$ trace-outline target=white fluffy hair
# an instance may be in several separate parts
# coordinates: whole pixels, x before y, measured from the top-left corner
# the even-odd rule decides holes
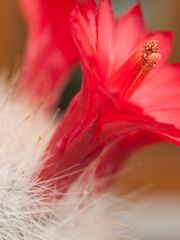
[[[31,176],[39,167],[39,159],[49,139],[54,128],[39,111],[33,112],[24,104],[15,101],[12,96],[1,91],[0,102],[0,240],[46,240],[44,239],[52,240],[116,240],[125,239],[124,228],[121,224],[120,217],[124,205],[124,201],[109,194],[90,193],[87,186],[79,188],[78,182],[59,200],[53,200],[53,192],[48,192],[45,184],[39,188]]]

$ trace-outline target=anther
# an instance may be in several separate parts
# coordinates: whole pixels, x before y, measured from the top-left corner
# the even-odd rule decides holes
[[[158,41],[156,40],[148,40],[150,41],[145,41],[145,42],[142,47],[142,58],[143,64],[146,68],[147,66],[147,70],[150,70],[155,68],[158,61],[160,60],[161,56],[158,52],[159,51],[158,46]]]

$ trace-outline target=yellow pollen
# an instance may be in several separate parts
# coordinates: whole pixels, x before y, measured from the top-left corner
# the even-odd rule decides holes
[[[148,40],[150,41],[145,41],[145,42],[142,47],[142,59],[144,67],[148,69],[146,70],[150,70],[156,67],[157,62],[160,60],[161,56],[158,52],[159,51],[158,46],[158,41],[156,40]]]

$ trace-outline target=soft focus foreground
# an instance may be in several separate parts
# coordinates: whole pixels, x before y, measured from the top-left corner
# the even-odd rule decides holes
[[[179,162],[179,151],[174,147],[169,146],[167,151],[165,145],[164,149],[163,146],[154,147],[155,151],[153,153],[149,150],[145,150],[145,153],[138,154],[134,159],[130,160],[130,165],[127,166],[127,171],[123,172],[120,178],[120,185],[116,185],[119,192],[119,186],[124,189],[121,191],[127,191],[127,189],[137,190],[137,186],[142,192],[145,187],[144,193],[147,193],[149,188],[153,194],[163,191],[168,193],[168,190],[173,191],[177,194],[180,187],[180,180],[178,176],[178,169],[180,169]],[[151,18],[153,18],[154,11],[159,13],[163,11],[162,10],[158,12],[158,4],[162,4],[162,1],[158,2],[154,1],[151,6],[153,10]],[[146,224],[151,227],[154,232],[152,223],[153,221],[153,217],[151,221]],[[173,218],[167,211],[166,218],[171,217],[173,222]],[[142,2],[145,10],[147,6],[147,2]],[[173,226],[169,231],[173,230],[174,238],[176,235]],[[169,22],[173,21],[174,16],[171,16]],[[166,225],[160,226],[159,224],[159,228],[165,228]],[[150,234],[147,230],[147,234],[151,240]],[[159,222],[162,224],[163,222],[160,218]],[[153,4],[157,6],[153,9]],[[159,17],[158,21],[162,21],[160,17]],[[173,205],[177,201],[172,201]],[[144,239],[148,239],[144,234]],[[165,198],[164,194],[161,201]],[[176,213],[178,216],[178,207]],[[148,24],[150,25],[153,23],[151,22]],[[135,218],[138,214],[136,212]],[[168,238],[172,240],[172,237]],[[173,159],[171,158],[173,154]],[[159,212],[157,210],[156,214]],[[163,207],[166,208],[166,205]],[[168,27],[164,27],[165,29]],[[170,155],[167,157],[166,155]],[[166,7],[165,10],[166,13]]]
[[[131,233],[125,229],[121,222],[121,216],[123,216],[123,210],[126,206],[131,205],[128,201],[123,198],[117,198],[107,193],[89,195],[88,190],[94,182],[89,179],[84,189],[81,179],[66,193],[60,201],[56,201],[54,197],[56,193],[48,190],[52,180],[42,184],[37,185],[36,173],[41,167],[38,162],[43,150],[50,138],[54,129],[51,124],[46,122],[44,117],[37,109],[35,113],[28,105],[14,103],[12,92],[7,91],[2,85],[0,91],[1,98],[0,99],[1,112],[0,119],[1,130],[0,149],[0,239],[5,240],[26,240],[30,239],[37,240],[47,240],[45,239],[57,240],[61,239],[66,240],[84,240],[82,239],[92,240],[119,239],[118,236],[126,236]],[[0,80],[4,81],[2,75]]]

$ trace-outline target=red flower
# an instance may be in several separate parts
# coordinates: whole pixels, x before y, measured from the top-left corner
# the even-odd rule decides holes
[[[45,164],[39,175],[42,181],[54,177],[59,177],[61,172],[66,171],[66,177],[62,177],[55,182],[57,187],[64,191],[68,186],[86,166],[90,164],[101,152],[107,146],[106,154],[102,158],[99,166],[97,170],[97,176],[102,177],[108,174],[113,174],[119,169],[123,159],[130,153],[139,146],[153,142],[163,138],[174,142],[180,144],[180,92],[179,87],[180,83],[178,79],[180,75],[180,69],[179,65],[164,65],[170,51],[171,34],[167,33],[150,33],[144,28],[139,5],[138,5],[122,17],[117,19],[113,16],[110,5],[110,1],[106,0],[101,0],[99,7],[91,0],[85,4],[78,4],[72,14],[72,31],[73,37],[80,54],[83,73],[83,80],[81,89],[79,93],[73,100],[69,108],[54,135],[45,153]],[[162,55],[161,60],[158,48]],[[72,166],[74,170],[74,174],[72,174]]]
[[[179,145],[180,141],[179,128],[180,130],[180,103],[179,105],[180,97],[180,64],[165,64],[166,60],[169,55],[171,47],[171,34],[166,32],[167,33],[155,33],[153,37],[149,32],[145,36],[146,39],[150,38],[159,39],[159,48],[162,55],[161,60],[158,64],[157,68],[143,80],[142,84],[138,85],[130,95],[128,101],[142,108],[144,115],[149,116],[153,119],[150,120],[148,129],[140,128],[112,144],[102,156],[99,160],[100,163],[96,171],[97,178],[104,178],[104,182],[110,180],[113,174],[118,173],[120,169],[121,169],[125,159],[137,149],[143,146],[163,140],[163,139],[171,141]],[[129,50],[129,46],[132,42],[133,36],[137,36],[140,32],[145,33],[143,20],[139,5],[137,5],[119,20],[119,25],[126,30],[119,40],[124,49],[123,53]],[[152,126],[156,121],[158,125],[154,132]],[[163,124],[167,124],[170,126],[163,127]]]
[[[30,99],[36,103],[44,102],[46,107],[52,107],[63,89],[67,77],[75,63],[78,61],[78,55],[71,36],[69,24],[69,15],[73,7],[77,0],[65,0],[61,1],[57,0],[49,1],[51,0],[19,0],[19,2],[28,24],[28,38],[23,69],[20,84],[20,92],[23,87],[23,92],[29,95]]]

